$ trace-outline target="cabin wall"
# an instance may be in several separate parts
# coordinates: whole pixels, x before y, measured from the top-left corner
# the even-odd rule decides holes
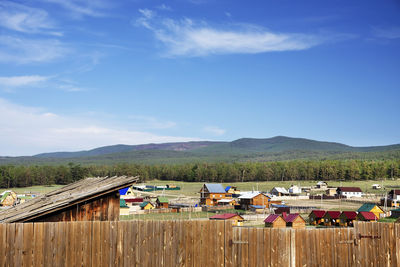
[[[50,222],[73,221],[118,221],[120,213],[120,198],[119,193],[120,192],[116,191],[90,200],[79,203],[65,209],[53,212],[31,220],[25,222]]]
[[[269,206],[268,198],[265,196],[261,194],[253,198],[253,204],[251,205],[257,205],[264,206],[268,208]]]

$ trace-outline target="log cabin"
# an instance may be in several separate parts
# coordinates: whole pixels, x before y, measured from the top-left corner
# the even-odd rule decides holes
[[[212,206],[216,206],[218,204],[218,200],[228,198],[232,198],[226,196],[226,192],[224,188],[221,184],[204,184],[200,191],[200,205]]]
[[[313,225],[319,225],[323,224],[324,221],[323,216],[325,215],[326,211],[322,210],[313,210],[309,215],[309,223]]]
[[[357,212],[353,211],[343,211],[339,217],[339,225],[343,227],[347,227],[348,226],[352,227],[353,225],[354,220],[356,220],[357,214]]]
[[[48,222],[71,221],[115,221],[119,220],[120,206],[120,198],[118,190],[131,185],[139,180],[139,177],[116,176],[114,177],[92,178],[87,178],[65,186],[61,188],[40,196],[34,198],[7,210],[0,212],[0,222],[4,223],[27,222]]]
[[[286,226],[286,221],[279,215],[275,214],[271,214],[264,220],[265,226],[265,227],[280,228],[285,228]]]
[[[287,214],[286,216],[285,212],[282,216],[286,222],[286,226],[288,227],[292,227],[294,229],[298,229],[305,228],[306,223],[304,219],[297,213],[291,214]]]

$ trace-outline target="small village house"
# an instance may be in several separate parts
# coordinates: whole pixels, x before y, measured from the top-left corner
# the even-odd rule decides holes
[[[155,206],[150,202],[144,201],[146,202],[144,202],[141,204],[140,205],[141,209],[144,210],[150,210],[155,208]]]
[[[286,226],[289,227],[291,227],[295,229],[305,228],[305,224],[306,224],[305,220],[297,213],[291,214],[287,214],[283,213],[282,216],[286,222]]]
[[[275,214],[271,214],[264,220],[265,226],[265,227],[280,228],[285,228],[286,226],[286,221],[279,215]]]
[[[168,198],[167,198],[163,196],[159,196],[156,201],[156,207],[159,208],[163,208],[167,209],[169,206],[169,202]]]
[[[310,214],[309,215],[309,223],[313,225],[319,225],[323,224],[324,220],[323,218],[326,212],[327,211],[321,210],[312,210]]]
[[[257,192],[248,192],[239,196],[239,203],[241,207],[241,209],[243,209],[247,210],[251,208],[251,206],[258,206],[254,208],[263,209],[270,207],[269,206],[269,202],[270,198],[263,193]]]
[[[375,216],[379,219],[383,216],[384,212],[378,205],[371,203],[365,203],[356,211],[360,212],[364,211],[365,212],[371,212],[375,214]]]
[[[322,181],[318,181],[316,185],[316,188],[321,189],[326,189],[328,186],[326,182]]]
[[[400,202],[400,189],[394,189],[390,191],[389,190],[388,197],[388,198],[394,200],[399,200]]]
[[[382,188],[381,185],[377,184],[373,184],[372,187],[372,189],[377,189],[375,190],[380,189]]]
[[[218,200],[227,198],[225,188],[220,184],[204,184],[200,191],[200,203],[201,205],[214,206],[218,204]],[[230,198],[232,197],[227,197]]]
[[[209,218],[211,220],[227,220],[232,221],[232,225],[237,226],[242,226],[243,224],[244,218],[241,216],[235,213],[226,213],[224,214],[217,214]]]
[[[327,211],[323,217],[323,222],[325,226],[338,226],[340,221],[339,217],[341,213],[340,211]]]
[[[301,188],[295,185],[293,185],[289,188],[288,192],[289,190],[289,194],[294,195],[302,194],[300,193],[302,192]]]
[[[353,211],[344,211],[340,214],[339,219],[339,225],[343,227],[352,226],[353,226],[353,222],[355,221],[357,216],[357,212]]]
[[[225,190],[227,194],[226,196],[229,197],[236,197],[240,195],[240,190],[238,190],[236,186],[227,186],[225,189]]]
[[[130,211],[129,207],[127,206],[125,201],[124,199],[120,199],[120,215],[129,215],[129,211]]]
[[[337,195],[342,196],[349,198],[356,197],[362,197],[363,193],[361,189],[358,187],[338,187],[336,191],[337,191]]]
[[[0,206],[13,206],[17,201],[17,194],[15,192],[8,190],[9,191],[4,191],[0,196]]]
[[[337,192],[337,188],[328,188],[325,190],[325,194],[329,196],[335,196]]]
[[[275,196],[284,196],[289,195],[289,192],[283,187],[275,187],[271,190],[271,194]]]
[[[370,212],[369,212],[362,211],[357,214],[357,220],[362,221],[376,221],[377,219],[377,218],[374,213]]]

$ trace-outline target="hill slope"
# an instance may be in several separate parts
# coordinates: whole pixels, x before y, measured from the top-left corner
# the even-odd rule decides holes
[[[125,162],[153,164],[155,163],[172,164],[194,162],[225,162],[248,161],[270,161],[302,159],[312,160],[331,159],[400,159],[400,144],[385,146],[363,147],[355,147],[333,142],[324,142],[301,138],[295,138],[280,136],[264,139],[244,138],[229,142],[189,142],[156,144],[134,145],[118,145],[102,147],[87,151],[69,152],[60,152],[39,154],[32,157],[6,157],[0,158],[0,164],[64,164],[70,162],[74,162],[84,164],[108,164]]]

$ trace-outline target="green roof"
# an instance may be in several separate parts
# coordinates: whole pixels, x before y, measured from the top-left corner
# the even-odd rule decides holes
[[[161,203],[169,203],[169,202],[168,198],[164,197],[160,196],[162,197],[158,197],[158,201]]]
[[[376,206],[378,205],[371,203],[365,203],[356,211],[361,212],[369,212]]]
[[[129,207],[126,205],[126,201],[124,199],[120,199],[120,207]]]
[[[2,203],[5,199],[10,193],[11,192],[5,192],[0,198],[0,203]]]

